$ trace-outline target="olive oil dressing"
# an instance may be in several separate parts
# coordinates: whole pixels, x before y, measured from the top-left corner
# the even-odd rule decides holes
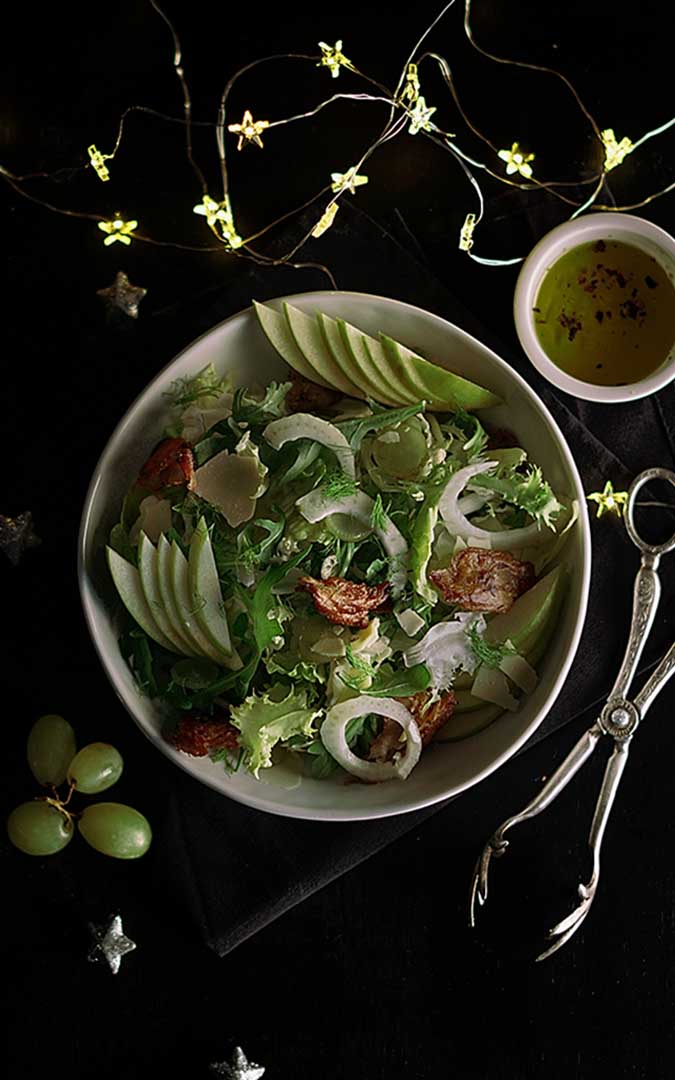
[[[540,344],[550,359],[566,373],[583,381],[608,386],[618,386],[637,382],[658,369],[667,358],[675,342],[675,288],[669,275],[652,256],[628,243],[612,240],[597,240],[576,247],[565,253],[547,272],[539,289],[533,310],[536,334]]]

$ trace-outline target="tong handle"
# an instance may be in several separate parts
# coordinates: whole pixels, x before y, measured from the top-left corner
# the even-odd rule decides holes
[[[611,705],[616,701],[626,699],[628,688],[633,678],[646,641],[652,626],[661,595],[661,585],[656,569],[656,557],[643,554],[643,560],[636,576],[633,595],[633,607],[630,634],[621,666],[608,700]]]
[[[585,732],[545,784],[537,796],[519,813],[508,818],[494,834],[491,844],[495,851],[506,846],[504,835],[508,829],[543,812],[557,797],[592,753],[603,734],[600,724],[596,723]]]

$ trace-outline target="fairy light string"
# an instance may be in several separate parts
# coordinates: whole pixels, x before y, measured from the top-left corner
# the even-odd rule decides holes
[[[462,106],[448,61],[434,52],[422,52],[423,43],[457,1],[446,3],[419,37],[404,64],[394,92],[358,68],[345,53],[342,39],[318,43],[319,53],[283,53],[254,60],[236,71],[223,88],[215,122],[193,120],[191,97],[183,65],[182,48],[175,27],[156,0],[148,2],[168,28],[173,40],[173,67],[181,87],[183,112],[181,120],[141,105],[130,105],[122,114],[114,147],[110,153],[101,152],[93,142],[87,149],[87,164],[53,173],[37,172],[19,176],[0,165],[0,175],[18,194],[48,210],[97,223],[106,244],[138,242],[195,251],[223,250],[266,266],[317,266],[335,283],[328,268],[319,263],[299,263],[292,260],[309,239],[318,239],[333,225],[341,197],[358,195],[356,189],[369,181],[360,171],[367,160],[385,143],[403,134],[426,137],[455,158],[473,191],[478,206],[466,212],[458,237],[458,248],[477,262],[491,266],[513,265],[524,258],[492,259],[478,255],[474,249],[477,228],[485,214],[485,197],[474,171],[522,190],[539,188],[571,207],[572,219],[594,205],[597,209],[633,210],[675,189],[675,181],[631,204],[610,207],[599,201],[607,174],[622,165],[628,155],[675,125],[675,116],[633,140],[624,134],[618,141],[613,128],[600,126],[567,76],[545,65],[497,56],[476,41],[471,22],[472,0],[464,1],[463,32],[472,50],[496,64],[514,67],[559,79],[571,95],[602,152],[602,165],[590,176],[564,181],[542,179],[531,163],[535,160],[536,132],[511,132],[510,148],[498,145],[474,124]],[[186,155],[201,188],[201,201],[194,207],[218,242],[217,246],[196,246],[159,240],[138,232],[138,221],[62,208],[25,190],[24,183],[40,179],[57,180],[89,167],[104,183],[111,179],[106,163],[120,151],[126,118],[134,111],[184,126]],[[380,132],[346,172],[331,172],[331,184],[247,237],[240,237],[231,200],[227,156],[227,136],[236,137],[238,151],[252,145],[263,151],[263,133],[271,138],[284,125],[305,121],[342,100],[388,105],[388,118]],[[368,84],[372,91],[336,93],[309,109],[288,117],[257,121],[249,107],[238,122],[227,123],[227,104],[232,89],[245,74],[265,64],[292,61],[310,63],[334,80],[344,74]],[[456,135],[442,130],[434,120],[439,104],[427,104],[420,75],[421,64],[431,59],[439,69],[463,123],[490,151],[486,161],[466,152]],[[252,243],[314,203],[318,204],[316,221],[286,254],[274,257],[251,247]],[[192,127],[209,127],[215,131],[222,190],[218,199],[211,196],[204,172],[193,156]],[[587,186],[591,189],[587,198],[573,199],[561,189]],[[328,190],[333,196],[321,209],[320,199]]]

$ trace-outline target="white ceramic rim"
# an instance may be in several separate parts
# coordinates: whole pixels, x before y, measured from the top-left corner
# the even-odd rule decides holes
[[[592,554],[590,524],[582,481],[565,437],[548,409],[524,378],[487,346],[453,323],[420,307],[387,297],[353,291],[314,290],[271,299],[265,303],[278,303],[310,300],[323,295],[371,299],[419,314],[484,350],[495,364],[503,369],[542,414],[553,433],[576,490],[579,514],[575,527],[581,530],[583,559],[581,568],[580,599],[566,657],[553,681],[549,692],[532,721],[510,745],[472,778],[447,792],[413,800],[406,807],[376,808],[371,812],[346,812],[338,807],[313,811],[298,807],[270,808],[269,797],[244,796],[233,787],[226,792],[208,777],[197,774],[191,766],[194,760],[169,746],[159,733],[150,731],[137,719],[131,704],[115,680],[97,636],[95,610],[89,593],[90,587],[85,558],[92,503],[109,458],[124,444],[127,429],[155,383],[162,381],[167,370],[215,330],[253,311],[252,307],[242,309],[198,336],[184,348],[145,385],[117,424],[106,444],[94,470],[84,501],[78,538],[77,571],[81,601],[88,630],[102,666],[118,698],[138,728],[161,753],[194,779],[224,796],[251,808],[279,816],[305,820],[342,822],[375,820],[420,810],[456,796],[478,784],[516,754],[546,718],[564,683],[574,660],[585,623],[590,585]]]
[[[633,243],[655,257],[672,276],[675,267],[675,239],[659,226],[637,216],[616,212],[597,212],[562,224],[554,228],[537,243],[525,260],[518,277],[514,295],[514,320],[521,345],[535,367],[551,384],[576,397],[593,402],[616,403],[640,399],[662,388],[675,378],[675,345],[660,368],[643,379],[625,386],[603,386],[585,382],[564,372],[551,361],[539,343],[534,328],[533,309],[542,279],[555,262],[569,249],[595,239],[622,238]]]

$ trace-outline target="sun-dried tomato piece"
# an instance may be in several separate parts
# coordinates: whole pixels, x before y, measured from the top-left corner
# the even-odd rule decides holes
[[[331,622],[341,625],[364,628],[368,626],[370,612],[382,606],[388,598],[389,586],[388,582],[377,585],[358,583],[337,577],[320,580],[308,576],[298,579],[298,589],[303,589],[311,593],[316,610]]]
[[[288,413],[303,412],[316,413],[327,409],[344,396],[341,392],[322,386],[307,379],[297,373],[292,372],[292,385],[287,393],[285,402]]]
[[[515,434],[510,430],[506,428],[496,427],[490,427],[485,424],[485,429],[488,435],[487,449],[496,449],[515,448],[520,446],[520,442]]]
[[[192,449],[186,441],[180,438],[173,437],[162,440],[142,467],[137,481],[138,485],[152,492],[168,487],[186,483],[190,489],[194,481],[194,459]]]
[[[239,733],[229,720],[218,720],[197,712],[183,714],[175,729],[165,736],[166,740],[184,753],[197,757],[206,756],[216,750],[225,748],[234,750],[239,747]]]
[[[455,696],[452,690],[444,691],[437,700],[429,704],[432,696],[431,691],[425,690],[408,697],[395,698],[411,712],[417,724],[423,747],[427,746],[434,736],[453,714],[456,702]],[[391,760],[395,753],[403,747],[404,738],[401,726],[394,720],[386,718],[381,731],[371,745],[368,756],[370,760],[381,762]]]
[[[461,610],[489,613],[500,613],[508,611],[516,598],[534,584],[535,577],[532,563],[521,561],[507,552],[468,547],[454,555],[448,567],[430,572],[429,577],[447,603],[457,605]]]

